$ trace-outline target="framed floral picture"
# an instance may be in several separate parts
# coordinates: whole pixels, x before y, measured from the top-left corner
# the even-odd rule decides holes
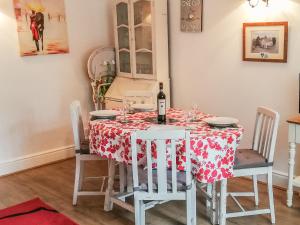
[[[17,24],[17,28],[19,40],[20,52],[20,56],[29,56],[53,54],[69,53],[69,48],[67,30],[66,18],[64,0],[13,0],[14,8]]]
[[[287,63],[288,41],[288,22],[267,22],[263,23],[243,23],[243,60],[246,61],[269,62]]]

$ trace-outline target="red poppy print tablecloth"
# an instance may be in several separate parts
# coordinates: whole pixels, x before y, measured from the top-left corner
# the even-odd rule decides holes
[[[236,128],[228,128],[220,129],[212,128],[202,120],[213,116],[199,112],[197,114],[197,122],[186,122],[186,114],[183,110],[173,109],[168,109],[166,118],[173,119],[171,125],[179,126],[183,126],[190,130],[191,134],[191,153],[192,171],[195,177],[199,182],[210,183],[226,178],[232,177],[234,161],[234,156],[243,134],[243,129],[240,125]],[[130,135],[135,130],[145,130],[157,125],[153,124],[148,118],[156,118],[156,112],[142,112],[137,114],[128,115],[127,119],[131,121],[130,123],[121,123],[122,116],[116,118],[118,120],[98,120],[90,121],[89,126],[90,133],[89,133],[91,153],[99,155],[99,157],[110,159],[128,164],[131,164],[131,152]],[[184,170],[185,166],[185,149],[184,142],[177,147],[177,160],[178,170]],[[145,143],[139,141],[140,151],[138,155],[141,165],[145,160]],[[155,145],[152,154],[155,158]]]

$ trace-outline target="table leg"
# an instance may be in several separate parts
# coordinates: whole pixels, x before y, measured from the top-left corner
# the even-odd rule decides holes
[[[120,193],[124,193],[125,187],[125,168],[123,163],[119,163],[119,173],[120,189]]]
[[[133,182],[132,171],[132,167],[131,165],[127,165],[127,192],[131,193],[132,191],[133,193]]]
[[[218,208],[217,204],[218,206],[217,192],[216,187],[217,189],[217,182],[214,182],[212,185],[212,206],[211,204],[212,210],[211,219],[211,223],[214,225],[218,223],[217,219],[218,217],[218,212],[219,212]]]
[[[287,199],[287,205],[288,207],[292,207],[293,191],[293,187],[294,169],[295,161],[296,147],[296,143],[292,142],[289,145],[289,171],[288,182]]]
[[[221,180],[221,184],[220,197],[220,203],[219,208],[220,206],[219,220],[219,224],[221,225],[225,225],[226,223],[226,215],[227,199],[227,179],[223,179],[225,180]]]
[[[111,211],[113,207],[113,202],[112,204],[111,198],[113,194],[113,189],[115,177],[115,164],[113,160],[108,160],[109,165],[108,178],[108,184],[105,195],[104,210],[105,211]]]

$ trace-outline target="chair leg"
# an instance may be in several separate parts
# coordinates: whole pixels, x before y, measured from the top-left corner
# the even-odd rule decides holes
[[[142,201],[141,201],[137,199],[134,200],[135,217],[135,225],[145,225],[145,210],[143,210]]]
[[[113,189],[115,177],[115,163],[111,160],[109,160],[108,163],[109,167],[108,176],[108,184],[105,195],[104,211],[111,211],[113,207],[113,204],[111,200],[111,197],[113,193]]]
[[[221,186],[220,199],[220,203],[219,208],[220,206],[219,220],[219,224],[221,225],[225,225],[226,223],[226,215],[227,199],[227,179],[223,179],[225,180],[221,180]]]
[[[73,200],[73,205],[76,205],[77,204],[77,200],[78,196],[79,186],[80,174],[81,170],[80,166],[81,166],[80,158],[77,156],[76,155],[76,160],[75,177],[74,185]]]
[[[135,225],[140,225],[140,209],[141,211],[140,206],[140,201],[135,199],[134,198],[134,202],[135,218]]]
[[[197,214],[196,210],[197,200],[197,190],[195,181],[193,181],[192,186],[191,193],[192,191],[192,225],[196,225],[197,223]]]
[[[191,213],[192,209],[191,209],[192,207],[192,199],[193,201],[192,196],[193,198],[191,190],[187,190],[186,193],[186,220],[187,220],[186,224],[188,225],[192,225],[192,211]]]
[[[212,198],[211,202],[212,200],[211,213],[211,223],[214,225],[218,223],[219,223],[218,214],[219,216],[219,210],[217,196],[217,189],[216,191],[217,186],[217,182],[214,182],[212,185]]]
[[[206,200],[206,206],[207,214],[210,218],[211,216],[212,211],[212,184],[207,184],[206,191],[208,196],[211,200],[206,199],[208,200]]]
[[[192,186],[191,189],[186,191],[186,209],[187,225],[196,225],[196,189],[195,184],[196,183],[192,182]]]
[[[271,220],[272,224],[275,224],[275,213],[274,200],[273,193],[272,176],[272,168],[269,168],[268,175],[267,174],[268,178],[268,191],[269,199],[269,203],[271,214]]]
[[[146,218],[145,207],[143,201],[140,201],[140,209],[141,207],[140,216],[141,225],[145,225],[146,224],[145,220],[146,222]]]
[[[207,212],[207,214],[209,217],[212,225],[214,225],[218,222],[216,222],[217,216],[217,210],[216,212],[217,206],[216,208],[217,203],[216,194],[217,196],[216,189],[216,183],[212,183],[214,184],[207,184],[207,193],[210,198],[210,200],[206,200]]]
[[[255,205],[258,206],[259,204],[259,199],[258,188],[257,175],[253,175],[253,187],[255,199]]]
[[[79,191],[83,190],[82,189],[84,178],[85,163],[85,161],[81,160],[80,163],[80,170],[79,185]]]

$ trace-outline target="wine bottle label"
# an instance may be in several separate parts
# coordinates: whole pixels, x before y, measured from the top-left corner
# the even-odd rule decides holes
[[[158,114],[161,115],[165,115],[166,113],[166,100],[164,99],[159,99],[158,102],[159,105],[158,110]]]

